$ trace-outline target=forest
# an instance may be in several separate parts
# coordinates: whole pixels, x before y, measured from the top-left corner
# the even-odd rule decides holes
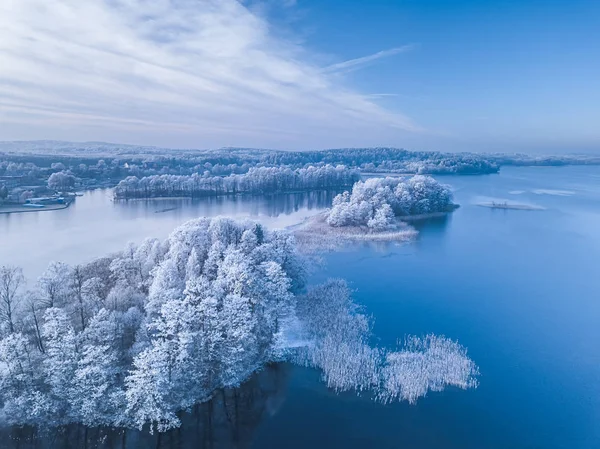
[[[367,391],[378,401],[406,400],[411,402],[431,391],[439,391],[449,385],[461,388],[477,387],[478,370],[461,345],[442,336],[408,337],[398,348],[383,348],[372,345],[372,323],[352,298],[351,291],[343,280],[330,280],[321,285],[309,287],[305,284],[312,264],[298,252],[293,236],[285,231],[269,230],[255,222],[201,218],[186,223],[173,231],[166,240],[148,239],[138,245],[130,244],[122,251],[75,267],[54,261],[28,290],[20,267],[0,267],[0,418],[5,424],[47,426],[58,426],[79,423],[89,426],[115,426],[163,432],[180,426],[183,412],[214,397],[221,390],[238,386],[269,364],[287,361],[319,369],[328,385],[336,391]]]
[[[195,174],[187,176],[167,175],[157,175],[143,178],[129,177],[120,182],[113,191],[116,199],[167,197],[194,197],[213,196],[233,194],[265,194],[313,190],[325,190],[338,189],[350,186],[360,179],[360,173],[356,170],[352,170],[340,165],[336,166],[326,165],[318,167],[311,166],[293,170],[287,167],[254,167],[244,174],[236,174],[223,177],[206,174],[202,176]]]

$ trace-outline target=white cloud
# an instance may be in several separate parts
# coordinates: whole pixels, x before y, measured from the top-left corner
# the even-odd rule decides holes
[[[266,19],[253,13],[242,3],[232,0],[3,0],[0,5],[0,132],[7,138],[70,138],[83,138],[115,140],[124,136],[131,141],[149,144],[148,138],[160,137],[158,144],[184,144],[188,146],[251,145],[291,147],[332,141],[347,135],[376,136],[380,132],[401,134],[421,131],[409,118],[386,110],[374,103],[370,97],[340,85],[340,78],[327,72],[346,70],[402,50],[397,49],[334,65],[325,70],[309,62],[313,58],[298,46],[275,38]],[[28,136],[14,136],[28,129]]]

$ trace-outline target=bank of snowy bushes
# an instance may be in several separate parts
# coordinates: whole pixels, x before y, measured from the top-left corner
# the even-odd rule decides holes
[[[387,230],[394,222],[395,217],[401,217],[430,214],[451,211],[456,207],[453,202],[453,197],[449,188],[428,176],[417,175],[407,179],[393,177],[379,178],[373,178],[357,182],[353,187],[351,192],[347,191],[334,197],[333,206],[326,220],[329,225],[335,227],[344,227],[348,226],[363,227],[376,231]]]
[[[117,199],[168,197],[200,197],[239,194],[266,194],[313,190],[339,189],[350,186],[361,178],[358,171],[342,166],[323,165],[292,169],[288,167],[254,167],[249,169],[247,173],[225,176],[201,175],[197,173],[190,175],[157,175],[140,178],[132,176],[123,180],[115,187],[114,194]]]
[[[477,386],[478,367],[468,358],[466,350],[456,342],[442,336],[428,335],[424,337],[409,336],[396,348],[382,348],[371,345],[371,321],[353,300],[346,282],[342,280],[330,280],[316,287],[298,299],[298,314],[302,319],[307,337],[312,343],[294,353],[294,360],[300,364],[321,369],[323,378],[329,387],[337,391],[370,391],[375,398],[385,403],[397,400],[413,403],[429,391],[442,391],[447,385],[465,389]]]
[[[394,352],[369,346],[370,323],[356,305],[343,281],[333,281],[305,292],[306,261],[298,254],[293,237],[284,231],[269,231],[257,223],[218,218],[193,220],[176,229],[166,240],[149,239],[138,245],[129,245],[124,251],[77,267],[54,262],[30,291],[23,291],[23,278],[20,268],[0,268],[0,420],[6,424],[51,426],[80,423],[90,426],[147,427],[161,431],[180,426],[180,412],[211,398],[218,389],[237,386],[266,364],[286,359],[320,369],[329,386],[337,390],[371,389],[380,400],[415,400],[430,390],[439,390],[448,384],[464,388],[476,385],[477,369],[460,345],[440,337],[418,339]]]

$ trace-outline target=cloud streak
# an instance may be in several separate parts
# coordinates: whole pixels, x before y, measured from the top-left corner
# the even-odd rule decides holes
[[[331,66],[325,70],[311,63],[312,57],[300,46],[274,38],[268,22],[235,0],[6,0],[0,4],[0,122],[0,131],[9,139],[15,124],[30,131],[29,137],[112,139],[113,135],[128,136],[129,140],[145,143],[159,135],[161,144],[183,144],[187,146],[254,145],[294,147],[349,134],[388,132],[408,133],[419,132],[420,128],[407,117],[380,107],[371,98],[343,85],[335,73],[357,68],[383,57],[401,52],[403,47]]]
[[[367,56],[366,56],[337,63],[329,66],[324,69],[324,72],[330,73],[337,72],[346,72],[360,69],[380,59],[385,58],[413,50],[416,46],[413,44],[403,46],[381,51]]]

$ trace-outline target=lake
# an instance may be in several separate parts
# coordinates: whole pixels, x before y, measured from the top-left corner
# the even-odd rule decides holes
[[[499,175],[438,178],[451,185],[460,208],[450,216],[417,224],[421,236],[411,244],[362,245],[325,256],[325,265],[311,275],[313,284],[331,277],[345,277],[355,291],[355,297],[375,319],[374,334],[381,345],[392,346],[406,334],[438,333],[460,341],[480,368],[480,387],[474,390],[450,390],[430,394],[413,405],[402,403],[383,405],[371,401],[368,395],[336,394],[325,388],[316,371],[282,364],[269,367],[236,391],[222,391],[211,403],[198,406],[183,418],[183,428],[161,436],[75,427],[37,435],[30,429],[3,429],[0,447],[41,448],[238,448],[275,449],[334,448],[497,449],[596,449],[600,447],[600,184],[599,167],[554,167],[550,168],[503,168]],[[179,223],[196,216],[231,215],[255,218],[270,226],[285,227],[329,205],[332,195],[323,193],[271,197],[219,198],[194,202],[187,200],[160,200],[113,203],[107,191],[86,192],[69,210],[0,216],[0,262],[24,266],[26,275],[33,280],[52,259],[76,264],[121,248],[128,240],[138,241],[147,236],[165,237]],[[498,210],[478,205],[495,201],[537,206],[543,210]]]
[[[140,242],[147,237],[165,238],[178,226],[191,219],[202,217],[227,216],[257,220],[272,228],[284,228],[331,205],[335,192],[314,192],[267,196],[212,197],[195,200],[188,198],[166,199],[130,200],[113,201],[112,189],[88,191],[68,208],[57,211],[41,211],[12,214],[0,214],[0,264],[10,264],[23,267],[27,277],[34,281],[46,268],[51,261],[56,260],[72,264],[86,262],[109,253],[122,250],[127,242]]]

